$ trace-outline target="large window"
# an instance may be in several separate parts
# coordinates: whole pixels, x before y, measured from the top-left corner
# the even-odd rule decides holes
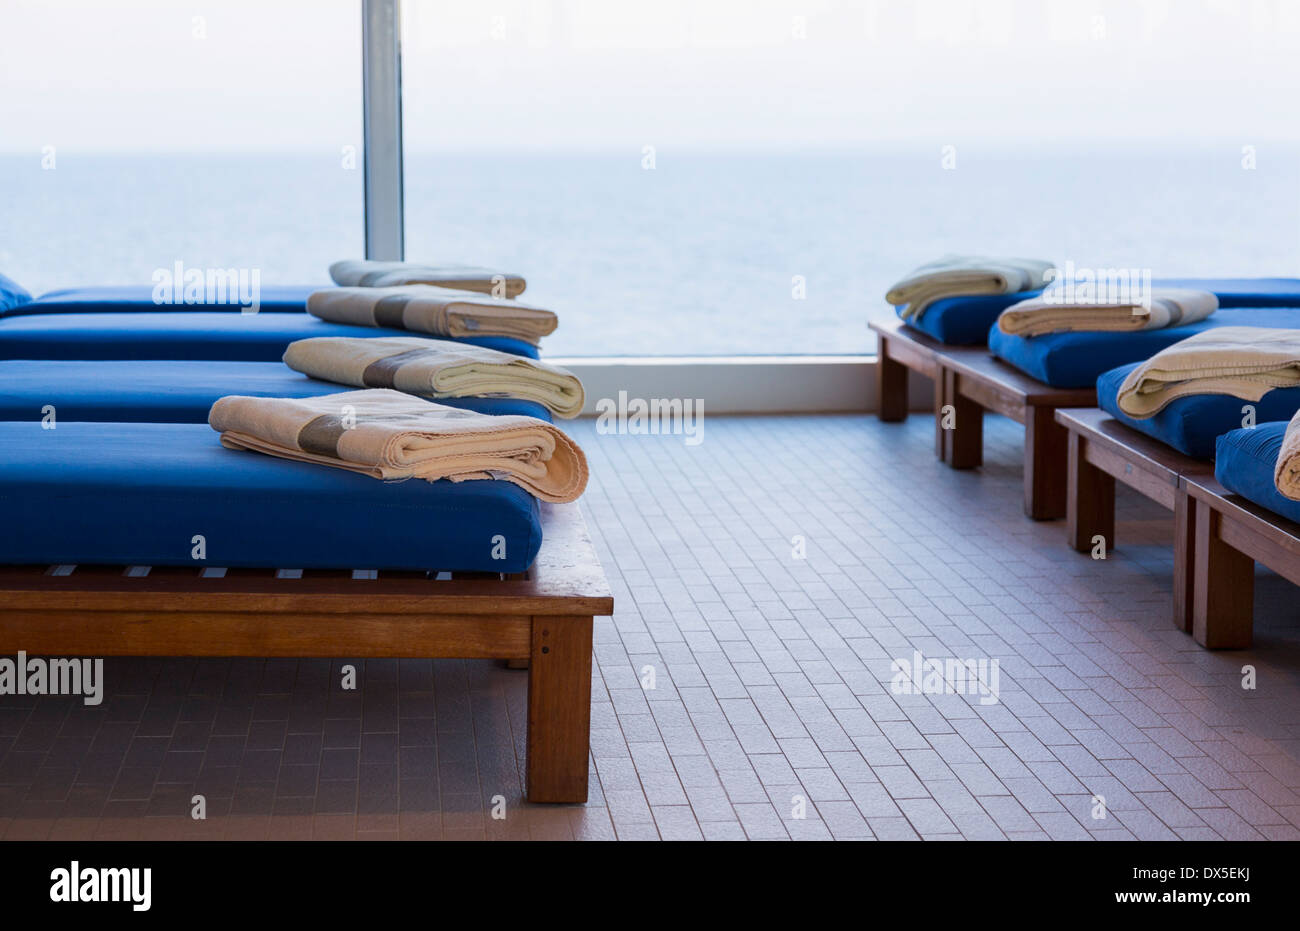
[[[186,266],[259,268],[263,283],[327,282],[330,261],[362,253],[360,0],[228,0],[195,6],[161,0],[16,2],[0,3],[0,85],[0,201],[5,231],[0,243],[0,270],[34,292],[75,285],[148,283],[155,268]]]
[[[1141,267],[1160,275],[1300,275],[1300,154],[1296,147],[1300,4],[1284,2],[1089,2],[1085,0],[915,0],[846,2],[723,0],[500,0],[405,0],[404,31],[407,256],[501,263],[530,277],[529,296],[559,309],[563,323],[547,349],[564,354],[840,353],[872,350],[867,317],[891,313],[881,298],[889,283],[911,267],[947,251],[1027,254],[1086,267]]]
[[[530,278],[529,298],[560,311],[563,326],[546,348],[555,355],[857,353],[873,350],[867,318],[890,313],[881,296],[910,267],[946,252],[1014,253],[1096,268],[1147,267],[1156,275],[1300,275],[1300,129],[1292,112],[1300,90],[1300,4],[1284,0],[1131,3],[1119,0],[609,0],[404,0],[402,13],[407,258],[503,265]],[[146,283],[156,267],[258,267],[265,283],[324,283],[329,262],[362,253],[361,0],[227,0],[199,7],[162,0],[10,0],[0,5],[0,198],[4,221],[0,270],[34,291],[79,284]]]

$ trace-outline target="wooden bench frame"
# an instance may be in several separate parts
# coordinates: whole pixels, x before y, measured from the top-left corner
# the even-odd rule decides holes
[[[974,468],[982,464],[984,411],[1009,417],[1025,427],[1024,462],[1024,512],[1035,521],[1066,517],[1066,484],[1067,435],[1055,418],[1057,408],[1096,406],[1095,389],[1059,389],[1044,385],[992,356],[986,347],[950,347],[895,320],[869,323],[879,340],[876,376],[878,415],[882,421],[897,422],[906,418],[908,410],[907,376],[910,369],[935,381],[936,454],[953,468]]]
[[[1103,538],[1108,550],[1115,546],[1115,481],[1119,481],[1175,514],[1174,557],[1173,625],[1194,635],[1203,646],[1230,646],[1222,632],[1196,632],[1193,622],[1194,544],[1198,517],[1189,497],[1187,481],[1194,478],[1213,478],[1213,464],[1187,456],[1163,443],[1128,427],[1100,409],[1059,409],[1055,416],[1068,435],[1067,504],[1067,539],[1072,548],[1081,553],[1091,552],[1096,536]]]
[[[348,571],[304,571],[299,578],[278,578],[276,570],[229,570],[221,577],[207,577],[199,567],[154,568],[140,578],[119,567],[0,567],[0,651],[56,656],[170,656],[492,658],[528,662],[526,796],[531,802],[579,803],[587,801],[593,617],[613,614],[613,599],[577,504],[542,507],[543,543],[533,567],[519,576],[479,573],[456,574],[382,571],[367,579]]]
[[[1254,562],[1258,562],[1295,584],[1300,586],[1300,526],[1225,489],[1211,475],[1187,479],[1187,491],[1194,504],[1196,519],[1194,539],[1194,598],[1192,608],[1193,633],[1198,641],[1210,647],[1248,648],[1252,642],[1254,579]]]

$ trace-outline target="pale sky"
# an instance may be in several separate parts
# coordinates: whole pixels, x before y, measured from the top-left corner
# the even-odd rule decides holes
[[[405,0],[403,39],[407,150],[627,149],[640,147],[805,149],[961,143],[1010,148],[1168,143],[1235,145],[1298,141],[1295,102],[1300,94],[1300,2],[1291,0],[613,0]],[[330,150],[360,141],[360,0],[5,0],[0,5],[0,151],[31,152],[49,144],[76,151],[240,150]]]

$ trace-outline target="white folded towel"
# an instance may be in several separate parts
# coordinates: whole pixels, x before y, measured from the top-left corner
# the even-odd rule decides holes
[[[1275,486],[1284,497],[1294,500],[1300,500],[1300,411],[1290,421],[1284,433],[1282,445],[1275,466]]]
[[[415,478],[431,481],[506,480],[518,485],[543,501],[568,502],[580,497],[588,481],[588,468],[583,450],[557,427],[536,418],[517,415],[494,416],[453,408],[391,390],[373,389],[300,399],[229,396],[218,399],[209,412],[209,422],[226,448],[264,453],[286,459],[350,470],[388,481]],[[395,510],[392,519],[401,521],[402,515]]]
[[[1079,331],[1102,332],[1128,332],[1189,325],[1205,319],[1218,308],[1218,298],[1210,292],[1187,289],[1152,289],[1146,304],[1139,300],[1094,302],[1059,302],[1049,293],[1017,303],[1003,310],[998,319],[998,328],[1009,335],[1032,337],[1055,332]]]
[[[907,320],[918,319],[933,302],[947,297],[1007,294],[1039,289],[1046,285],[1055,267],[1053,263],[1040,260],[1008,257],[948,255],[936,261],[920,266],[890,288],[885,298],[892,305],[906,305],[901,316]]]
[[[385,388],[436,399],[464,397],[509,397],[538,402],[563,419],[579,416],[585,400],[581,381],[566,369],[538,360],[458,342],[416,337],[317,337],[291,342],[282,358],[287,366],[310,377],[361,388]]]
[[[557,328],[558,320],[553,312],[516,301],[467,292],[458,292],[426,285],[387,287],[330,287],[311,292],[306,305],[308,313],[326,321],[355,326],[368,326],[407,330],[458,339],[472,337],[509,337],[535,345]]]
[[[1151,417],[1180,397],[1211,394],[1232,396],[1249,401],[1258,401],[1271,389],[1300,386],[1300,330],[1234,326],[1213,328],[1194,335],[1160,351],[1130,372],[1120,387],[1117,398],[1120,409],[1130,416],[1140,419]]]
[[[404,285],[423,284],[452,289],[473,291],[511,299],[525,290],[526,284],[524,277],[481,267],[464,265],[431,265],[401,261],[344,260],[333,263],[330,267],[331,278],[338,285],[348,287],[388,287]]]

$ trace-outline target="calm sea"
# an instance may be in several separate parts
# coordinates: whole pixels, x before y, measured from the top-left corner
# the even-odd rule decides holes
[[[959,153],[955,169],[943,168],[937,147],[931,154],[678,154],[661,150],[647,171],[640,151],[615,155],[414,155],[407,158],[407,258],[495,265],[524,274],[530,281],[526,299],[558,311],[562,324],[545,348],[552,355],[847,353],[872,350],[866,319],[889,312],[880,297],[891,282],[915,264],[949,251],[1033,255],[1088,267],[1148,267],[1157,275],[1300,275],[1300,152],[1259,151],[1250,169],[1239,149],[1159,154],[1111,150],[1101,154]],[[40,156],[0,156],[0,270],[35,292],[74,285],[147,283],[157,267],[257,267],[264,283],[326,283],[329,262],[362,254],[361,171],[343,168],[335,155],[109,156],[59,152],[54,170],[42,170]]]

